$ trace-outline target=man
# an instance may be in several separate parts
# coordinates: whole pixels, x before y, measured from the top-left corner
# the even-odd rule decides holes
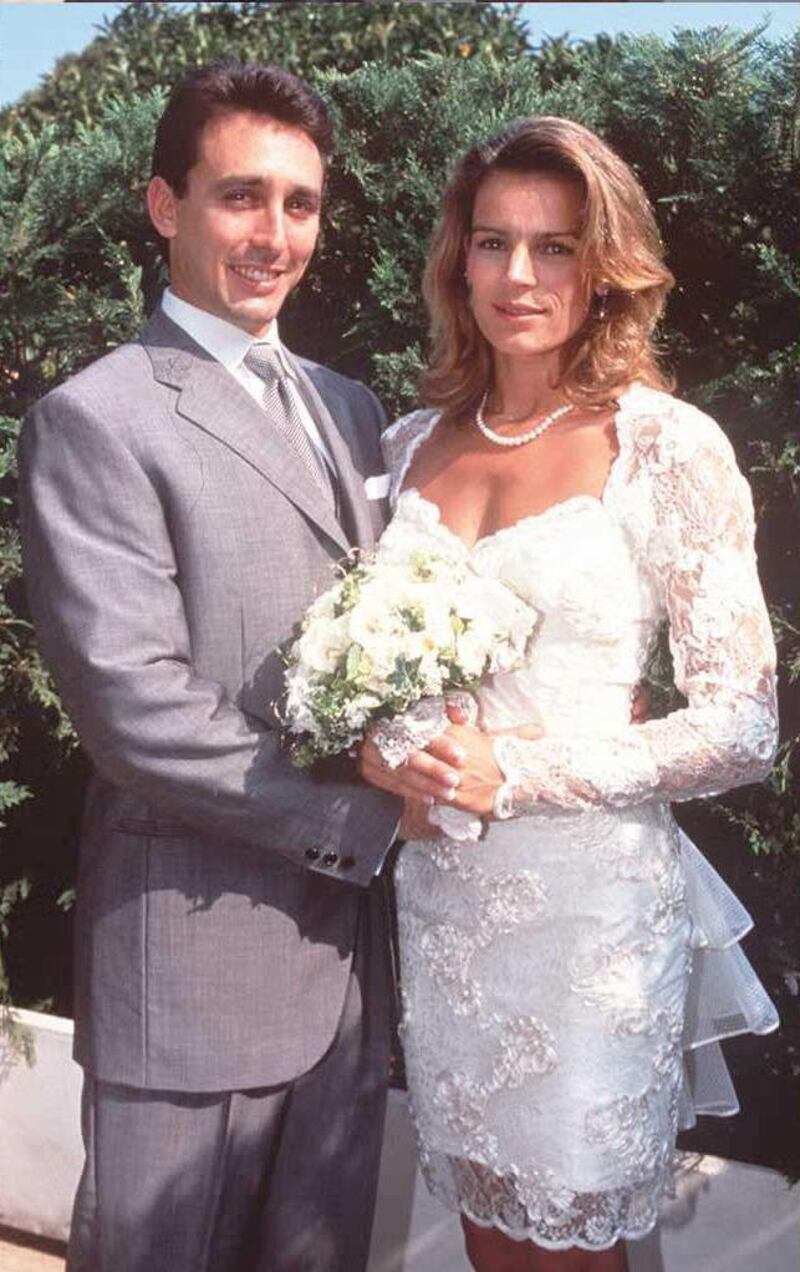
[[[317,240],[331,125],[322,101],[307,85],[273,66],[232,66],[198,69],[174,90],[157,132],[148,202],[150,217],[169,250],[171,286],[141,336],[88,368],[39,402],[23,430],[20,461],[26,575],[41,646],[94,767],[82,837],[77,916],[76,1054],[85,1071],[83,1126],[88,1158],[76,1201],[68,1265],[71,1272],[357,1272],[366,1262],[385,1098],[389,991],[380,889],[374,881],[399,821],[400,801],[356,781],[302,775],[282,755],[271,705],[281,695],[281,662],[275,651],[353,544],[369,548],[383,520],[380,405],[365,387],[291,356],[279,342],[276,315],[306,269]]]

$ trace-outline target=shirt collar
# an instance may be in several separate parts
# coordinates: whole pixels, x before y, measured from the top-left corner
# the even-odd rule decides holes
[[[171,289],[167,288],[162,295],[162,307],[166,315],[189,335],[207,352],[227,369],[236,372],[254,343],[267,344],[276,349],[285,373],[297,380],[296,372],[280,340],[277,320],[273,320],[267,332],[256,340],[241,328],[178,297]]]

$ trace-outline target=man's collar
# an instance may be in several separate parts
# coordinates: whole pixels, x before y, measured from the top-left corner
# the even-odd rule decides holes
[[[230,371],[237,371],[254,342],[268,344],[276,349],[280,357],[285,373],[296,379],[296,372],[280,342],[277,320],[273,320],[267,332],[256,341],[252,336],[241,328],[178,297],[171,289],[167,287],[162,296],[162,307],[165,314],[214,358]]]

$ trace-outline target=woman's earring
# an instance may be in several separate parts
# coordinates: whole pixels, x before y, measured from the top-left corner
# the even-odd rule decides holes
[[[604,290],[597,293],[600,302],[597,312],[597,318],[599,322],[603,322],[606,318],[607,314],[607,303],[608,291]]]

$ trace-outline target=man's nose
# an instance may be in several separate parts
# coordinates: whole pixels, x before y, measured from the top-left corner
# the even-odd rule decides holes
[[[278,253],[286,245],[286,227],[284,211],[282,205],[269,203],[261,207],[252,229],[252,242],[260,248]]]
[[[537,279],[533,257],[529,247],[525,244],[518,244],[511,252],[508,259],[507,274],[509,281],[531,285],[536,283]]]

